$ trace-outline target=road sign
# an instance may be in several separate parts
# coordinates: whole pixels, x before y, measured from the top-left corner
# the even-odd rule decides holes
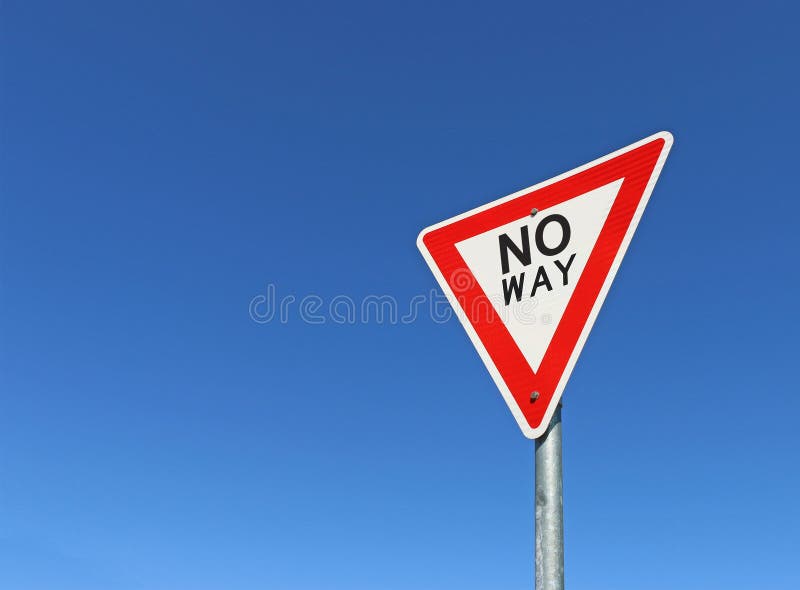
[[[417,245],[456,312],[526,437],[536,438],[544,434],[579,355],[641,217],[672,144],[672,135],[663,131],[581,167],[424,229],[418,237]]]

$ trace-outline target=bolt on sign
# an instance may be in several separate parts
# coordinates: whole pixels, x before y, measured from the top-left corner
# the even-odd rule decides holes
[[[672,134],[663,131],[571,171],[424,229],[416,243],[458,316],[526,437],[536,438],[544,434],[579,355],[635,231],[672,144]]]

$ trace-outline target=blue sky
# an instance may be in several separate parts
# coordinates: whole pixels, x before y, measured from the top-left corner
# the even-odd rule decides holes
[[[448,3],[36,2],[3,2],[0,220],[0,587],[16,590],[461,589],[532,588],[532,443],[523,437],[460,325],[423,316],[411,323],[308,324],[293,313],[285,323],[252,321],[249,303],[273,284],[279,297],[389,295],[405,303],[436,284],[414,244],[421,228],[579,165],[665,128],[676,143],[564,397],[566,580],[570,589],[793,589],[800,586],[796,557],[800,527],[796,380],[798,275],[797,104],[798,9],[789,3]]]

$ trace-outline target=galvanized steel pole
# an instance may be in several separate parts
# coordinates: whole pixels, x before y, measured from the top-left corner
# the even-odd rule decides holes
[[[561,404],[559,404],[545,434],[535,441],[535,590],[564,590],[563,513],[562,482],[562,449]]]

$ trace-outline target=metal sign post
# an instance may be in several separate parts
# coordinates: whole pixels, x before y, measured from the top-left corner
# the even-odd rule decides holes
[[[535,440],[535,590],[564,590],[564,556],[562,476],[562,437],[561,404],[559,404],[544,435]]]

